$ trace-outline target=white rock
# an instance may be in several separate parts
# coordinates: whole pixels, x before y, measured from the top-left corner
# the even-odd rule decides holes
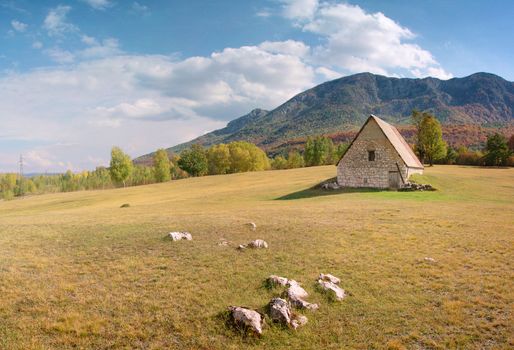
[[[229,307],[229,309],[233,318],[235,323],[249,327],[253,331],[258,334],[262,334],[262,328],[264,324],[264,320],[259,312],[250,309],[234,306]]]
[[[287,284],[289,287],[286,292],[287,297],[294,306],[298,308],[303,308],[313,310],[317,310],[319,306],[316,304],[312,304],[304,300],[304,299],[308,297],[308,293],[294,280],[289,280]]]
[[[329,281],[324,281],[320,279],[318,281],[319,284],[323,289],[328,291],[332,293],[336,300],[340,300],[339,301],[344,299],[346,295],[344,290],[337,285]]]
[[[250,222],[246,224],[248,225],[246,226],[249,226],[252,231],[255,231],[257,227],[255,223],[254,222]]]
[[[171,232],[167,235],[174,241],[183,240],[192,240],[192,236],[190,233],[186,232]]]
[[[287,284],[289,287],[287,291],[288,296],[291,298],[291,297],[298,298],[306,298],[308,297],[308,293],[294,280],[288,280]]]
[[[425,257],[424,260],[430,262],[435,262],[437,261],[433,258],[429,257]]]
[[[312,310],[317,310],[319,307],[319,305],[314,303],[310,303],[300,298],[294,298],[290,299],[292,305],[296,307],[296,308]]]
[[[281,298],[273,298],[269,304],[269,309],[270,317],[273,321],[281,323],[288,326],[291,322],[291,311],[289,305],[287,301]]]
[[[288,279],[286,278],[274,275],[270,275],[267,279],[269,285],[271,286],[275,286],[279,285],[282,286],[286,286],[288,283]]]
[[[338,284],[340,283],[340,279],[330,274],[325,274],[321,273],[319,276],[319,279],[324,281],[328,281],[334,283],[334,284]]]
[[[268,243],[261,239],[256,239],[256,240],[249,242],[246,246],[250,248],[268,248]]]
[[[306,324],[307,324],[308,320],[306,316],[302,315],[298,315],[291,321],[291,325],[293,329],[297,329],[297,328]]]

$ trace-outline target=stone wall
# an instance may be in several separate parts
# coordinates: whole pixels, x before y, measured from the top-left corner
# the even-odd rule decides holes
[[[392,145],[385,136],[378,125],[372,119],[362,131],[337,166],[337,181],[340,186],[353,187],[389,188],[389,182],[390,172],[398,172],[398,166],[404,181],[408,180],[409,172],[414,169],[408,169]],[[375,151],[375,161],[369,161],[368,159],[368,151]],[[398,178],[398,183],[402,185],[402,180]]]

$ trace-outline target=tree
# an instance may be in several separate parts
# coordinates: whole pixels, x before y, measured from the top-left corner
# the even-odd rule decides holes
[[[208,163],[204,148],[200,145],[196,144],[189,149],[182,151],[180,155],[180,159],[178,160],[178,164],[180,168],[188,173],[192,176],[202,176],[208,173]]]
[[[422,164],[423,163],[425,159],[424,149],[421,144],[420,141],[419,135],[421,134],[422,123],[424,119],[431,116],[429,113],[425,112],[421,112],[415,109],[412,111],[411,118],[412,122],[414,125],[416,129],[415,141],[415,145],[414,148]]]
[[[288,163],[286,159],[283,156],[279,155],[272,159],[271,165],[272,169],[276,170],[287,169],[288,167]]]
[[[304,157],[305,165],[308,166],[315,166],[329,164],[333,164],[334,152],[335,154],[332,140],[329,138],[321,136],[318,136],[314,138],[309,137],[305,145]]]
[[[335,158],[334,164],[338,164],[337,163],[346,151],[348,149],[349,145],[348,143],[344,143],[344,142],[338,144],[335,151],[336,155],[336,160]]]
[[[419,126],[417,145],[416,149],[417,149],[422,158],[426,158],[431,166],[433,165],[434,161],[444,158],[446,155],[446,144],[442,138],[442,130],[439,121],[433,116],[425,112],[423,118]]]
[[[505,137],[498,133],[488,136],[486,144],[485,154],[484,158],[486,165],[497,166],[501,166],[506,165],[507,160],[511,153],[508,147],[507,141]]]
[[[133,170],[133,164],[131,158],[126,154],[118,147],[113,147],[111,151],[110,172],[111,178],[113,182],[118,183],[123,183],[124,188],[126,185],[126,181],[130,176]]]
[[[512,135],[511,135],[508,141],[508,146],[511,153],[514,153],[514,134]]]
[[[212,145],[208,150],[206,155],[208,162],[208,172],[210,175],[225,174],[229,172],[230,168],[230,152],[229,147],[225,144]]]
[[[304,160],[303,158],[298,151],[292,151],[288,153],[287,162],[287,168],[299,168],[304,166]]]
[[[452,147],[448,147],[447,152],[445,159],[445,163],[451,165],[456,163],[458,156],[458,154],[456,150]]]
[[[158,182],[165,182],[171,180],[171,163],[168,157],[166,150],[162,149],[158,149],[155,153],[153,157],[153,167],[155,179]]]
[[[237,141],[228,144],[230,155],[230,172],[233,173],[265,170],[270,168],[269,160],[265,152],[255,145],[251,143],[243,141]]]

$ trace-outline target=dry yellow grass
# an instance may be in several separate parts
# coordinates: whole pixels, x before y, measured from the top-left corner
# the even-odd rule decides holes
[[[261,349],[513,349],[514,261],[514,169],[485,169],[451,166],[428,168],[422,180],[434,184],[440,191],[427,193],[371,192],[338,193],[327,195],[306,188],[334,175],[334,166],[187,179],[162,184],[123,189],[46,195],[0,203],[0,349],[166,349]],[[299,280],[311,294],[309,301],[320,303],[320,311],[306,313],[310,323],[296,332],[269,325],[261,338],[244,337],[224,324],[221,314],[230,304],[262,308],[276,292],[263,288],[262,281],[272,273]],[[319,272],[331,273],[342,278],[342,286],[353,295],[340,303],[330,302],[315,290],[314,281]],[[221,237],[237,244],[261,237],[270,243],[269,250],[239,252],[216,244]],[[195,241],[174,243],[163,238],[170,230],[189,230]],[[256,233],[243,225],[251,220],[258,224]],[[434,257],[435,263],[425,261],[423,257]],[[130,208],[119,208],[122,203],[130,203]]]

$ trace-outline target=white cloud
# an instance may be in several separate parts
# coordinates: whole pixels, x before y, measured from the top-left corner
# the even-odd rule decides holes
[[[311,18],[314,14],[319,5],[317,0],[282,0],[283,6],[283,13],[285,17],[292,19],[302,19]]]
[[[47,30],[48,34],[51,36],[58,36],[62,35],[67,32],[78,30],[73,24],[67,22],[67,16],[71,8],[70,6],[60,5],[50,10],[45,19],[43,24],[43,28]]]
[[[21,22],[17,20],[12,20],[11,23],[12,28],[16,31],[19,32],[25,32],[28,27],[28,24]]]
[[[288,41],[284,41],[274,42],[266,41],[260,44],[258,47],[268,52],[273,53],[289,55],[300,57],[305,57],[309,53],[310,47],[303,43],[303,42],[291,40],[286,40]]]
[[[97,10],[104,10],[114,5],[113,4],[111,1],[107,0],[81,0],[86,3],[93,8]]]
[[[71,161],[74,170],[95,167],[94,158],[107,159],[111,145],[119,145],[133,156],[189,140],[205,132],[224,126],[228,120],[243,114],[256,107],[271,108],[314,84],[315,72],[297,56],[270,52],[257,45],[238,48],[229,48],[206,57],[193,57],[180,61],[172,56],[141,55],[137,56],[119,55],[82,61],[75,55],[75,62],[65,66],[35,70],[24,74],[12,73],[0,79],[0,90],[6,92],[0,95],[0,123],[7,138],[42,144],[20,151],[38,151],[31,154],[31,164],[26,171],[65,170]],[[15,166],[4,151],[0,150],[0,170],[7,170]],[[53,48],[48,53],[65,63],[71,61],[61,49]]]
[[[353,73],[366,71],[387,75],[404,75],[425,76],[431,74],[444,79],[451,77],[450,73],[446,72],[435,59],[430,52],[411,42],[415,37],[414,33],[381,13],[367,13],[360,7],[344,3],[320,2],[313,0],[289,0],[284,2],[284,16],[290,19],[304,31],[319,35],[323,40],[321,44],[313,48],[313,52],[309,62],[315,65]]]
[[[69,51],[65,50],[62,49],[58,47],[54,47],[54,48],[44,50],[44,53],[50,57],[53,61],[58,63],[61,64],[65,64],[74,62],[75,58],[74,54]]]
[[[105,39],[100,43],[94,38],[86,36],[83,36],[81,40],[90,46],[86,48],[77,52],[77,56],[78,55],[85,59],[97,58],[106,57],[117,55],[123,53],[119,47],[119,43],[117,39],[113,38],[109,38]]]

